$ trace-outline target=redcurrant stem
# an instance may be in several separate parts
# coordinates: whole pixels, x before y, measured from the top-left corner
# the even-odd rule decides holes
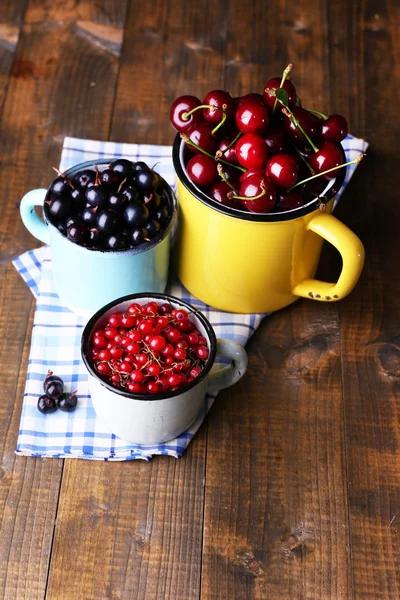
[[[317,174],[298,182],[286,191],[290,192],[296,187],[309,181],[322,176],[329,173],[337,170],[344,167],[354,164],[358,164],[365,157],[365,153],[360,153],[357,158],[353,160],[327,170]]]
[[[298,155],[305,164],[312,174],[316,173],[315,172],[311,166],[295,145],[295,150]]]
[[[188,120],[191,114],[195,112],[200,109],[207,108],[223,111],[223,109],[213,105],[208,104],[204,104],[198,106],[187,112],[181,114],[183,120]]]
[[[214,135],[218,130],[225,122],[227,117],[226,112],[227,105],[225,104],[223,104],[222,108],[223,112],[223,116],[221,120],[211,132],[212,135]]]
[[[328,119],[328,116],[321,112],[311,109],[308,108],[304,110],[306,110],[311,113],[316,115],[326,120]]]
[[[289,111],[286,107],[282,109],[282,113],[288,117],[299,131],[301,132],[310,145],[314,152],[318,152],[319,149],[315,146],[300,124],[291,111]]]
[[[192,146],[194,147],[202,153],[206,155],[215,160],[215,157],[211,154],[201,148],[196,144],[190,140],[190,139],[186,134],[182,133],[181,132],[180,136],[187,144]],[[222,159],[219,159],[220,161],[221,162],[228,166],[233,167],[243,172],[247,171],[246,170],[246,169]]]
[[[290,63],[289,64],[285,69],[283,72],[281,82],[279,88],[282,88],[286,79],[293,68],[294,64]],[[274,115],[278,100],[276,97],[274,104],[272,113]]]
[[[261,181],[260,186],[262,191],[261,193],[257,195],[252,197],[248,197],[236,195],[231,194],[231,192],[228,192],[227,196],[230,198],[238,199],[248,201],[253,201],[260,198],[261,197],[266,194],[266,191],[265,186],[263,181]]]
[[[227,179],[225,173],[223,172],[223,168],[221,164],[219,162],[217,165],[217,169],[218,173],[224,182],[226,182],[231,189],[235,192],[236,192],[236,190]]]

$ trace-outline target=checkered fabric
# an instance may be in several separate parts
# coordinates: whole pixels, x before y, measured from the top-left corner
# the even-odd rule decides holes
[[[206,395],[203,409],[194,424],[185,432],[175,439],[159,445],[149,446],[128,443],[104,430],[95,413],[90,398],[86,371],[80,357],[80,339],[85,322],[62,304],[54,289],[52,277],[51,248],[45,246],[25,253],[14,260],[13,264],[36,297],[36,304],[26,384],[16,451],[18,455],[61,458],[77,458],[105,460],[128,460],[140,458],[146,460],[157,454],[180,457],[197,431],[215,399],[215,395]],[[98,157],[126,157],[134,161],[143,160],[151,165],[157,163],[156,170],[174,187],[175,175],[171,158],[171,147],[113,143],[69,138],[65,138],[60,167],[62,172],[77,164]],[[265,315],[259,314],[232,314],[213,309],[193,297],[177,282],[171,282],[166,292],[188,302],[204,313],[214,328],[217,337],[233,339],[245,345]],[[37,409],[37,399],[43,392],[43,381],[49,368],[64,379],[66,390],[78,390],[78,408],[71,414],[60,411],[44,416]],[[349,161],[367,148],[368,144],[349,135],[343,144]],[[346,181],[339,196],[353,174],[355,167],[347,169]]]

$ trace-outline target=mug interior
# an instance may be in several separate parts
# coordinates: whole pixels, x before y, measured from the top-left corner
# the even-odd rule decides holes
[[[207,376],[214,363],[216,355],[216,338],[214,330],[206,317],[187,302],[172,296],[154,293],[148,294],[143,293],[129,295],[111,302],[95,313],[87,323],[82,334],[81,343],[81,353],[83,361],[88,371],[98,382],[109,390],[121,396],[136,400],[155,401],[178,396],[194,387]],[[102,378],[95,370],[89,357],[89,347],[93,337],[93,332],[98,328],[103,328],[106,324],[110,315],[116,312],[125,312],[133,302],[144,305],[151,301],[155,301],[159,304],[168,303],[174,308],[184,308],[189,314],[189,318],[207,341],[209,356],[201,372],[194,380],[174,391],[167,391],[156,394],[137,394],[115,387]]]
[[[162,241],[172,230],[175,224],[177,216],[177,204],[176,197],[170,185],[157,173],[160,180],[160,184],[167,196],[170,219],[166,225],[154,238],[135,247],[116,250],[104,248],[100,249],[80,245],[73,242],[63,233],[56,226],[50,219],[47,202],[52,194],[50,187],[48,188],[43,206],[43,214],[46,224],[57,234],[61,236],[75,247],[79,248],[83,251],[96,252],[111,254],[116,254],[120,253],[127,254],[139,254],[152,248]],[[81,171],[87,169],[93,169],[93,167],[98,166],[100,172],[106,169],[108,165],[116,159],[114,158],[98,158],[100,159],[83,162],[68,169],[64,174],[71,179]]]
[[[176,172],[181,182],[192,195],[205,204],[221,213],[225,214],[232,217],[251,221],[266,222],[283,221],[298,218],[307,214],[317,209],[320,198],[327,202],[334,198],[342,186],[344,182],[347,167],[341,168],[338,172],[338,176],[334,179],[328,180],[326,185],[317,197],[306,204],[300,207],[287,211],[260,213],[253,213],[238,209],[233,209],[223,205],[209,197],[203,190],[191,181],[188,175],[186,167],[187,160],[192,154],[178,133],[175,138],[173,146],[173,161]]]

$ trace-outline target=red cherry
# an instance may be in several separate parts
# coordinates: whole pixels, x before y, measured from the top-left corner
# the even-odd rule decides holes
[[[202,112],[200,109],[194,112],[185,119],[183,117],[184,114],[201,105],[200,100],[196,97],[189,95],[185,95],[177,98],[173,103],[170,110],[170,121],[175,130],[179,132],[186,132],[190,126],[194,123],[202,120]]]
[[[236,153],[239,163],[247,169],[254,168],[259,168],[266,164],[268,157],[268,150],[263,138],[259,135],[250,133],[242,136],[236,143]]]
[[[303,196],[298,192],[294,191],[289,193],[283,193],[279,195],[277,204],[274,210],[283,211],[287,211],[292,210],[304,205],[304,201]]]
[[[312,168],[318,173],[340,166],[343,162],[343,151],[340,147],[328,142],[324,142],[319,149],[310,159],[309,163]],[[336,177],[337,171],[333,171],[323,176],[327,179],[333,179]]]
[[[304,109],[296,107],[291,109],[294,116],[302,128],[311,140],[315,143],[318,139],[321,131],[321,124],[319,119]],[[283,122],[285,132],[296,144],[302,147],[310,145],[298,127],[285,115]]]
[[[322,123],[321,140],[325,142],[329,142],[338,144],[347,136],[348,132],[348,125],[346,119],[340,115],[335,114],[330,116],[324,121]]]
[[[202,121],[193,124],[188,130],[187,134],[190,140],[200,148],[197,148],[188,143],[187,146],[194,154],[201,153],[201,149],[211,154],[215,154],[217,147],[217,140],[212,133],[213,125],[207,121]]]
[[[197,154],[190,159],[187,165],[187,171],[190,178],[194,183],[203,186],[210,186],[215,182],[218,176],[216,161],[204,154]]]
[[[249,177],[253,175],[259,175],[264,176],[265,174],[265,169],[262,167],[258,168],[253,168],[249,169],[243,173],[242,174],[239,179],[239,182],[242,183]]]
[[[227,151],[228,146],[232,143],[232,139],[224,139],[218,144],[218,148],[216,148],[224,154],[220,157],[229,162],[236,165],[237,165],[238,161],[236,155],[235,145],[231,146]]]
[[[272,110],[275,104],[276,96],[265,90],[269,89],[276,90],[281,87],[281,77],[276,77],[269,80],[264,87],[263,99],[266,105]],[[288,94],[288,102],[289,106],[294,106],[296,102],[296,90],[294,86],[287,78],[282,87],[285,89]],[[276,110],[281,110],[282,106],[278,101],[276,105]]]
[[[277,154],[268,161],[266,169],[267,177],[276,185],[282,188],[288,188],[292,186],[297,182],[298,174],[298,163],[290,154]]]
[[[228,193],[232,192],[232,188],[224,181],[219,181],[213,185],[210,189],[209,194],[211,198],[212,198],[221,204],[228,207],[237,209],[241,208],[241,204],[239,200],[232,198],[228,197]],[[236,189],[239,190],[239,184]]]
[[[212,90],[204,97],[203,104],[213,105],[217,108],[203,108],[203,118],[214,124],[219,124],[223,117],[223,107],[226,105],[225,111],[227,120],[233,117],[235,110],[235,104],[233,99],[228,92],[221,90]]]
[[[269,155],[277,154],[285,151],[286,145],[286,139],[284,133],[281,128],[275,126],[271,126],[263,136],[265,142],[268,148]]]
[[[255,200],[250,200],[248,201],[242,200],[242,204],[251,212],[266,212],[270,210],[275,203],[276,199],[276,193],[272,183],[269,179],[260,175],[253,175],[252,177],[248,177],[242,184],[240,190],[240,196],[245,196],[249,198],[260,195],[263,190],[261,185],[262,181],[266,192]]]
[[[236,104],[236,108],[238,108],[249,100],[253,101],[254,100],[259,101],[263,104],[263,97],[261,94],[255,93],[249,93],[237,99]]]
[[[267,109],[263,102],[255,98],[250,98],[245,101],[243,100],[236,110],[235,121],[237,128],[245,134],[260,134],[264,132],[269,122],[269,117]]]

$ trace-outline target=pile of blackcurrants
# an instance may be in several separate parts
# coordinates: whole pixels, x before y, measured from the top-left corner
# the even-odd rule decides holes
[[[340,115],[325,115],[320,112],[303,106],[289,75],[294,65],[290,64],[284,71],[282,77],[274,77],[267,82],[262,93],[250,93],[238,98],[233,98],[225,90],[211,90],[203,100],[191,95],[180,96],[173,102],[170,112],[171,124],[185,142],[186,150],[184,161],[188,178],[213,200],[231,209],[259,213],[288,211],[302,206],[311,200],[318,199],[327,185],[327,180],[336,178],[340,168],[360,161],[363,154],[346,164],[341,142],[349,132],[346,119]],[[320,209],[325,205],[321,200]]]
[[[53,374],[52,370],[49,370],[43,382],[43,387],[45,394],[39,397],[37,404],[38,409],[41,413],[46,414],[55,412],[58,408],[65,412],[71,412],[75,410],[77,406],[78,399],[76,395],[77,390],[71,393],[65,393],[63,380],[58,376]]]
[[[126,159],[118,159],[111,163],[102,171],[97,167],[80,171],[71,179],[62,173],[51,183],[45,202],[45,213],[48,219],[52,223],[72,242],[94,249],[109,250],[121,250],[135,247],[161,237],[172,216],[172,207],[166,184],[155,171],[151,169],[143,162],[132,162]]]

